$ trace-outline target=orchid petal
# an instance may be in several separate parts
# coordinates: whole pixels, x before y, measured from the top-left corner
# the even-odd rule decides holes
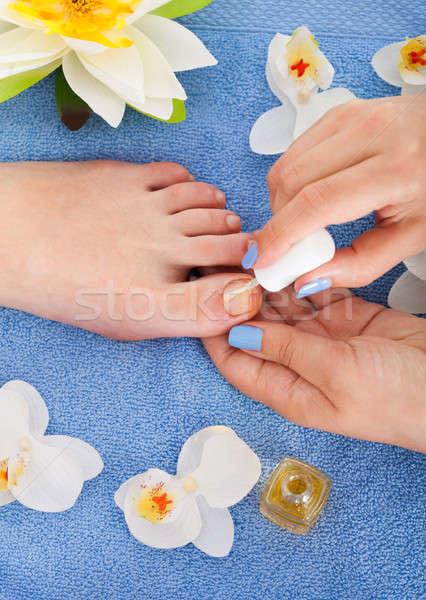
[[[157,46],[170,66],[173,71],[184,71],[203,67],[216,65],[217,61],[207,49],[198,37],[189,30],[178,23],[169,19],[153,15],[148,14],[134,25],[144,34]]]
[[[106,49],[104,52],[96,54],[79,54],[78,57],[87,71],[101,82],[112,90],[121,97],[125,95],[131,97],[135,96],[143,101],[144,97],[144,69],[140,55],[136,46],[134,45],[124,48]]]
[[[87,71],[80,62],[74,53],[70,53],[64,57],[62,67],[67,81],[72,90],[81,98],[85,101],[94,112],[100,116],[112,127],[118,127],[122,120],[125,110],[125,101],[114,92]]]
[[[72,38],[65,36],[61,36],[64,41],[70,48],[76,52],[87,54],[95,54],[101,52],[103,52],[108,48],[103,45],[96,42],[89,41],[85,40],[81,40],[76,38]]]
[[[177,469],[177,476],[183,478],[193,473],[200,464],[204,445],[210,438],[220,435],[236,435],[234,431],[229,427],[217,425],[205,428],[190,436],[183,445],[178,458]]]
[[[0,490],[0,507],[11,503],[11,502],[15,501],[15,497],[7,490]]]
[[[426,280],[426,250],[412,257],[410,257],[404,260],[404,263],[409,271],[414,275],[424,281]]]
[[[66,47],[64,41],[56,34],[48,36],[43,32],[35,30],[26,30],[22,28],[16,28],[0,36],[0,63],[25,62],[36,60],[45,59],[49,61],[54,57],[65,50]]]
[[[43,437],[43,442],[48,445],[57,448],[67,450],[74,458],[82,470],[83,476],[85,481],[95,478],[103,470],[104,466],[102,459],[98,452],[89,444],[77,438],[61,435],[50,435]]]
[[[129,24],[135,23],[137,21],[149,12],[153,11],[166,4],[171,0],[143,0],[139,5],[135,12],[126,19],[126,23]]]
[[[141,485],[154,486],[160,482],[173,490],[175,485],[179,485],[179,481],[159,469],[151,469],[145,473],[140,475],[129,488],[124,503],[124,511],[127,524],[132,535],[144,544],[157,548],[174,548],[184,546],[199,536],[202,524],[199,509],[194,495],[184,493],[177,498],[175,507],[164,519],[156,523],[152,523],[138,514],[136,507],[136,501],[140,493]]]
[[[182,100],[186,100],[187,96],[183,88],[166,59],[154,43],[145,35],[140,31],[134,27],[130,27],[125,30],[126,36],[133,40],[134,44],[138,51],[142,60],[143,67],[145,75],[144,88],[145,95],[152,98],[176,98]]]
[[[232,547],[234,538],[234,524],[228,508],[211,508],[202,496],[196,498],[202,521],[202,527],[199,535],[193,542],[194,545],[207,554],[214,557],[224,557],[228,555]]]
[[[47,407],[43,399],[35,387],[24,381],[20,380],[11,380],[2,387],[2,390],[14,392],[20,396],[26,403],[28,407],[29,425],[29,431],[33,436],[38,437],[43,435],[47,428],[49,420],[49,415]]]
[[[402,77],[399,68],[399,63],[401,59],[400,51],[407,42],[399,42],[387,46],[379,50],[374,56],[372,60],[372,65],[378,76],[380,77],[389,84],[397,87],[401,87],[403,83]]]
[[[12,390],[5,389],[4,385],[0,390],[0,460],[6,459],[18,453],[19,451],[19,438],[29,436],[29,429],[28,425],[29,419],[29,409],[27,403],[22,395]]]
[[[126,497],[130,489],[135,483],[137,484],[141,478],[141,474],[134,476],[124,482],[116,492],[114,496],[115,503],[120,509],[124,511],[124,505]]]
[[[403,83],[401,91],[401,95],[415,95],[426,94],[426,84],[422,85],[410,85],[406,83]]]
[[[426,282],[407,271],[395,282],[390,291],[388,298],[388,303],[390,307],[398,311],[416,314],[421,314],[426,313]]]
[[[18,501],[29,508],[46,512],[58,512],[67,510],[74,505],[81,491],[84,480],[83,472],[71,452],[65,449],[52,447],[33,439],[29,463],[22,475],[18,479],[16,485],[11,488],[11,492]]]
[[[330,109],[355,99],[355,94],[344,88],[335,88],[316,94],[312,94],[309,99],[305,104],[298,104],[297,109],[297,115],[294,133],[294,139],[296,139],[316,122],[322,118]]]
[[[296,111],[293,105],[289,102],[284,105],[271,109],[258,118],[253,127],[250,134],[250,145],[253,152],[266,155],[279,154],[285,152],[294,140],[294,131],[296,120]]]
[[[401,71],[401,76],[404,84],[412,85],[421,86],[426,84],[426,74],[421,71],[413,71],[403,68]]]
[[[210,506],[214,508],[225,508],[239,502],[252,488],[258,480],[261,472],[261,468],[259,459],[246,443],[237,436],[222,435],[212,437],[204,444],[201,462],[198,468],[193,472],[192,477],[197,481],[199,488],[199,493],[203,495]]]

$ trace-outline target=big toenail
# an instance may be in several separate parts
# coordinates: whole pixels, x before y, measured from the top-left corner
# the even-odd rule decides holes
[[[241,223],[240,219],[237,215],[231,214],[226,217],[226,222],[229,229],[229,230],[234,231],[239,231],[241,228]]]
[[[237,316],[251,312],[255,308],[257,300],[257,292],[252,289],[247,289],[252,280],[245,279],[243,280],[237,280],[233,281],[225,287],[223,294],[223,299],[225,311],[232,316]]]

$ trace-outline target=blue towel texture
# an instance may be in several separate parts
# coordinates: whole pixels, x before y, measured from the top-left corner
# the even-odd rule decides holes
[[[0,509],[0,600],[123,600],[127,599],[178,600],[418,600],[425,597],[424,554],[425,459],[419,453],[300,428],[235,390],[217,371],[198,340],[182,339],[124,343],[4,308],[0,312],[0,383],[19,377],[38,387],[50,410],[49,432],[81,437],[96,447],[103,457],[106,470],[87,485],[73,510],[60,514],[44,514],[28,510],[16,503]],[[189,95],[187,121],[173,126],[151,120],[129,109],[119,130],[111,129],[95,115],[79,133],[71,133],[57,120],[52,76],[0,107],[0,160],[79,160],[102,158],[139,162],[171,160],[183,163],[201,180],[211,181],[226,192],[229,206],[241,216],[245,230],[259,228],[270,216],[265,177],[274,159],[252,154],[247,140],[255,118],[278,103],[266,84],[264,70],[268,44],[276,32],[289,33],[303,23],[311,28],[336,69],[335,86],[343,85],[363,99],[400,93],[377,77],[369,63],[375,51],[392,42],[425,32],[424,0],[262,0],[215,0],[208,8],[180,20],[193,29],[217,57],[220,66],[180,75]],[[158,551],[139,544],[128,532],[122,513],[113,502],[114,491],[129,477],[155,465],[173,473],[180,447],[188,436],[211,423],[232,426],[260,457],[263,469],[261,480],[245,500],[231,509],[236,526],[235,544],[229,558],[213,560],[192,546],[172,551]],[[323,469],[333,480],[333,488],[321,520],[306,538],[288,533],[263,518],[258,511],[259,495],[268,475],[283,455],[293,455]],[[404,268],[400,266],[358,293],[370,300],[385,303],[390,286]],[[371,216],[356,222],[331,228],[338,245],[344,246],[374,223]]]

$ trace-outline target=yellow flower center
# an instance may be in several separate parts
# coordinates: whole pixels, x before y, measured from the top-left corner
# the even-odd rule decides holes
[[[22,476],[25,471],[28,461],[28,457],[24,454],[22,455],[18,455],[13,462],[13,467],[10,472],[9,465],[9,459],[5,459],[0,462],[0,490],[3,491],[8,490],[17,485],[18,478]]]
[[[55,33],[72,38],[99,43],[108,47],[127,47],[132,45],[132,41],[120,36],[118,31],[125,26],[126,18],[134,12],[135,8],[142,0],[133,1],[115,0],[60,0],[56,1],[42,0],[16,0],[9,3],[8,8],[19,13],[30,20],[43,22],[46,27],[47,33]]]
[[[139,515],[154,524],[160,522],[173,510],[174,504],[174,498],[169,493],[164,491],[164,485],[161,485],[154,488],[143,488],[141,496],[136,501],[136,510]]]
[[[407,40],[407,44],[400,50],[401,58],[399,66],[400,69],[406,69],[410,71],[418,71],[419,68],[426,66],[426,44],[421,38],[416,38]]]
[[[318,67],[320,60],[316,52],[317,51],[318,43],[312,35],[311,38],[311,42],[303,41],[298,42],[294,40],[295,33],[292,38],[287,44],[288,51],[287,56],[289,71],[300,83],[304,82],[309,76],[318,86]]]

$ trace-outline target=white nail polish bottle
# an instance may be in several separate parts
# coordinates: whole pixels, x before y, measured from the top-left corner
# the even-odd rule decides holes
[[[333,239],[327,230],[323,229],[310,235],[300,242],[296,244],[284,255],[269,267],[262,269],[255,269],[254,273],[259,284],[268,291],[273,292],[278,292],[294,282],[297,278],[331,260],[334,256],[336,248]]]

